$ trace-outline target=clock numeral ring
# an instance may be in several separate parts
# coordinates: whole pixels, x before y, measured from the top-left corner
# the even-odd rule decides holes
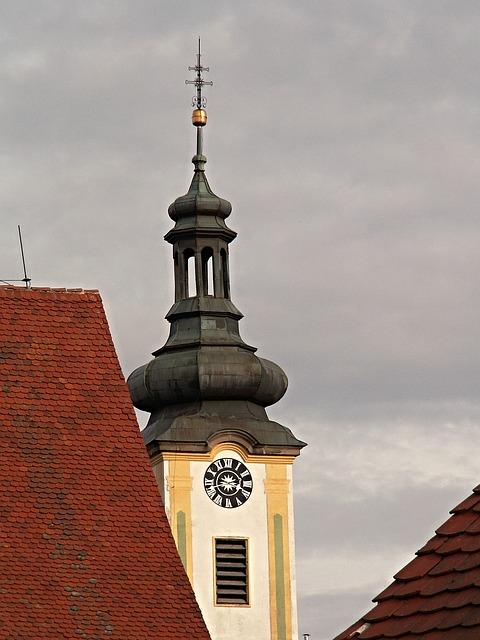
[[[253,489],[253,482],[251,474],[247,467],[241,462],[232,458],[220,458],[211,463],[205,472],[204,477],[204,486],[207,496],[217,505],[224,508],[236,508],[242,506],[249,498]]]

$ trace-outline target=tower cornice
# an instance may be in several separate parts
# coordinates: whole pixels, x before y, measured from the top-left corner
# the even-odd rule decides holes
[[[175,227],[165,234],[164,240],[174,245],[179,239],[191,239],[194,243],[196,238],[204,239],[211,238],[217,238],[229,243],[235,239],[237,235],[237,233],[227,227],[221,228],[220,225],[214,228],[211,226],[198,226],[200,222],[197,217],[194,222],[191,223],[187,220],[183,220],[181,226],[179,225]]]

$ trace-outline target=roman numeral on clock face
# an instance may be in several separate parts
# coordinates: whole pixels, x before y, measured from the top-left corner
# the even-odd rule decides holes
[[[212,462],[205,471],[204,478],[204,486],[207,496],[218,506],[229,509],[242,506],[251,496],[253,489],[253,482],[251,474],[246,465],[242,462],[232,458],[221,458]]]

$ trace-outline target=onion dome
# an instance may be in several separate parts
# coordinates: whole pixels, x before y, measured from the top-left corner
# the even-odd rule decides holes
[[[198,234],[201,230],[205,233],[216,230],[228,241],[233,240],[237,234],[226,226],[225,219],[231,214],[232,206],[229,201],[218,196],[212,191],[205,174],[206,156],[196,154],[191,161],[195,167],[193,178],[188,191],[185,195],[179,197],[169,206],[168,211],[169,217],[177,223],[170,232],[166,234],[165,239],[173,244],[177,238],[186,233],[190,234],[196,229]]]
[[[283,396],[287,388],[287,377],[281,368],[273,362],[259,357],[247,349],[228,348],[222,347],[199,348],[177,351],[165,351],[156,358],[132,373],[128,382],[133,402],[137,408],[151,412],[171,404],[198,402],[206,400],[241,400],[253,402],[263,407],[273,404]]]
[[[230,202],[214,194],[209,185],[205,173],[204,166],[208,160],[205,156],[201,156],[202,160],[198,162],[198,157],[196,156],[191,160],[195,165],[195,171],[188,193],[179,197],[169,206],[168,213],[171,219],[177,222],[181,219],[195,217],[199,221],[198,216],[207,215],[220,218],[223,220],[229,216],[233,207]]]

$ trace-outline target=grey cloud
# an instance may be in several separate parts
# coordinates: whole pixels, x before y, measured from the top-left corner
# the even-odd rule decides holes
[[[321,490],[315,496],[311,492],[299,494],[296,498],[296,509],[298,513],[297,540],[300,558],[314,550],[328,555],[345,549],[367,554],[375,551],[393,555],[394,551],[408,553],[413,558],[414,552],[434,535],[434,530],[449,517],[448,510],[460,502],[469,492],[472,487],[463,485],[452,487],[409,486],[392,490],[379,484],[377,493],[358,499],[353,486],[350,496],[338,495],[338,488],[332,479],[323,485]],[[391,565],[391,575],[400,568]],[[308,521],[301,516],[305,513],[309,513]],[[310,509],[314,501],[315,510]],[[348,468],[344,472],[348,477]]]
[[[323,594],[315,596],[305,596],[299,608],[299,630],[301,639],[303,633],[310,633],[313,640],[330,640],[348,626],[354,623],[363,614],[371,608],[370,593]],[[346,617],[343,611],[349,611],[351,617]]]

